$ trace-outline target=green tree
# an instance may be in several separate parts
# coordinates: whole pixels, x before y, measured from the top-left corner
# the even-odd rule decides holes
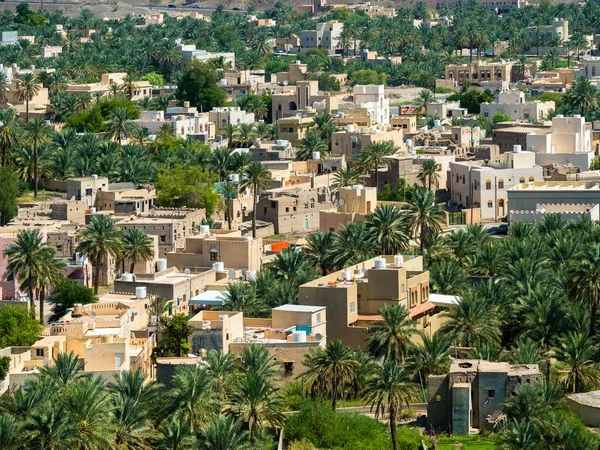
[[[200,430],[201,439],[197,450],[250,450],[250,445],[247,440],[248,433],[242,430],[242,421],[231,417],[226,417],[220,416],[215,420],[210,422]]]
[[[190,352],[191,348],[189,345],[188,340],[193,331],[193,327],[188,323],[189,318],[183,314],[177,314],[163,322],[162,340],[158,343],[158,352],[160,356],[172,356],[181,357]]]
[[[391,161],[388,157],[394,155],[397,150],[392,141],[370,142],[363,150],[359,151],[357,165],[361,170],[358,171],[370,173],[375,172],[375,187],[379,190],[379,168],[382,166],[390,166]]]
[[[17,77],[16,86],[16,96],[19,101],[24,101],[26,106],[25,113],[25,121],[28,122],[29,120],[29,102],[40,92],[41,86],[36,76],[31,72],[26,72]]]
[[[348,222],[340,226],[338,232],[334,234],[334,245],[331,250],[333,263],[335,267],[342,268],[359,263],[371,258],[375,251],[372,239],[364,223],[358,222]]]
[[[401,413],[404,405],[408,406],[410,401],[414,399],[417,395],[418,389],[416,385],[411,382],[411,374],[404,368],[399,367],[397,362],[389,360],[384,363],[379,372],[369,383],[366,389],[366,394],[365,403],[375,409],[375,415],[376,419],[387,414],[388,417],[393,449],[398,450],[397,427],[396,421],[398,413]]]
[[[581,258],[577,261],[570,275],[568,286],[570,297],[588,304],[590,309],[590,319],[589,332],[590,336],[595,336],[598,306],[600,302],[600,244],[591,244],[585,251]]]
[[[34,197],[37,197],[38,193],[39,180],[40,176],[39,163],[39,153],[43,145],[44,145],[49,141],[50,129],[41,118],[36,118],[26,124],[25,128],[28,136],[28,138],[33,150],[33,159],[34,167],[33,171],[34,193]]]
[[[367,349],[375,358],[383,358],[387,361],[393,361],[397,363],[403,363],[409,352],[412,346],[411,338],[416,332],[407,310],[403,305],[393,304],[389,303],[384,306],[378,311],[384,320],[375,322],[368,328],[366,340],[367,344]]]
[[[493,115],[492,120],[493,124],[495,125],[498,123],[505,122],[509,122],[513,120],[512,117],[504,113],[500,112],[497,112]]]
[[[17,199],[20,191],[19,186],[19,177],[11,167],[0,167],[0,186],[3,186],[0,190],[0,226],[6,226],[18,213],[18,203]]]
[[[226,218],[228,225],[228,229],[231,230],[232,228],[233,203],[233,199],[237,197],[239,192],[238,183],[229,182],[225,182],[220,185],[218,189],[223,197],[226,207]]]
[[[382,255],[395,255],[406,251],[409,247],[409,234],[405,218],[401,211],[395,205],[387,204],[377,208],[366,216],[365,225],[372,237],[375,246]]]
[[[240,183],[240,189],[251,189],[253,194],[253,206],[252,227],[253,237],[256,238],[256,226],[257,206],[258,198],[262,191],[269,188],[271,185],[271,172],[258,161],[252,161],[244,170],[242,180]]]
[[[429,375],[442,375],[446,374],[450,365],[450,343],[446,336],[437,332],[430,336],[426,333],[421,336],[422,343],[413,347],[410,352],[409,363],[416,371],[420,373],[425,380]]]
[[[422,184],[430,190],[435,186],[436,190],[440,179],[440,174],[441,168],[434,159],[427,159],[422,163],[417,177]]]
[[[123,238],[122,259],[130,261],[130,273],[135,273],[135,264],[139,261],[148,261],[152,260],[154,256],[153,241],[143,230],[134,228],[127,228],[123,234]]]
[[[598,108],[599,102],[599,93],[596,87],[590,83],[588,79],[584,77],[578,77],[569,89],[565,93],[563,98],[565,106],[572,111],[577,111],[584,115],[590,113]]]
[[[61,282],[56,285],[49,302],[52,302],[52,315],[49,322],[53,322],[59,319],[66,314],[67,310],[74,307],[75,304],[88,304],[97,302],[98,300],[92,289],[82,285],[70,279],[64,278]]]
[[[157,198],[157,203],[161,206],[176,207],[205,208],[207,215],[215,213],[219,204],[219,195],[213,186],[216,179],[212,174],[204,170],[199,166],[183,167],[177,166],[170,169],[163,169],[159,171],[155,185],[158,193]]]
[[[26,308],[19,306],[0,306],[0,346],[3,348],[14,346],[31,346],[39,339],[42,331],[40,324],[29,314]]]
[[[350,77],[354,85],[366,85],[370,84],[385,85],[386,83],[387,77],[385,73],[378,73],[374,70],[370,69],[361,69],[355,71],[351,73]]]
[[[198,61],[194,61],[188,64],[182,74],[177,88],[176,95],[177,99],[184,101],[189,101],[191,105],[199,108],[203,111],[210,111],[214,107],[224,106],[227,95],[217,85],[219,78],[216,72],[210,65],[202,63]]]
[[[586,388],[596,388],[600,383],[600,369],[594,359],[598,353],[600,346],[594,343],[585,333],[577,332],[570,332],[560,340],[559,344],[554,350],[554,356],[558,362],[557,368],[558,376],[558,381],[573,393],[580,392]]]
[[[0,148],[2,152],[1,162],[3,167],[6,165],[8,152],[11,148],[17,145],[19,128],[18,119],[17,121],[18,114],[16,110],[11,108],[4,109],[0,109]]]
[[[334,190],[338,190],[343,187],[350,187],[354,185],[361,184],[360,175],[351,167],[346,167],[348,168],[343,168],[333,174],[333,178],[332,187]]]
[[[307,243],[303,250],[304,253],[310,262],[318,268],[323,276],[333,269],[333,256],[331,250],[334,244],[334,234],[329,231],[325,232],[318,232],[310,234],[307,238]]]
[[[444,217],[444,212],[442,204],[436,204],[434,195],[429,189],[423,188],[417,188],[414,192],[408,206],[407,215],[410,230],[415,238],[418,238],[422,254],[435,235],[441,231],[441,224]]]
[[[101,215],[93,216],[86,228],[81,232],[81,240],[76,250],[82,255],[89,258],[94,268],[93,284],[94,288],[94,295],[98,293],[99,280],[101,267],[106,258],[110,255],[118,259],[123,249],[122,234],[121,230],[115,226],[115,222],[109,216]]]
[[[137,126],[130,120],[132,119],[129,111],[127,108],[119,107],[113,109],[109,120],[107,124],[107,131],[109,139],[115,139],[121,146],[122,141],[134,133],[134,130]]]

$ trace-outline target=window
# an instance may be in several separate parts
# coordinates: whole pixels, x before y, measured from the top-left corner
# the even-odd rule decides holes
[[[166,235],[161,235],[160,237],[160,241],[161,243],[165,243],[166,241]]]
[[[276,202],[272,201],[271,204],[271,208],[276,208]]]
[[[350,305],[350,313],[354,313],[355,311],[355,302],[351,302]]]
[[[487,204],[488,208],[492,208],[493,207],[493,203],[491,200],[487,202]]]
[[[297,211],[297,207],[295,205],[293,208],[293,211]]]
[[[84,195],[88,196],[91,196],[93,192],[94,191],[90,188],[88,188],[87,190],[86,188],[86,194]]]
[[[218,255],[217,251],[210,251],[210,261],[218,261]]]
[[[330,232],[335,232],[335,228],[331,227],[329,229]]]
[[[226,339],[228,342],[229,339],[229,335],[230,337],[229,333],[226,333]]]
[[[499,180],[498,181],[498,188],[500,189],[504,189],[504,181],[505,180],[501,179]]]
[[[292,362],[284,362],[284,366],[285,374],[291,374],[293,373],[294,363]]]
[[[319,325],[321,322],[321,313],[317,313],[316,317],[316,321]]]
[[[486,190],[491,190],[491,180],[486,180],[485,184],[486,186]]]
[[[488,390],[488,398],[494,398],[495,396],[495,390]]]
[[[525,179],[526,178],[522,177],[519,179],[519,183],[525,183]]]
[[[290,212],[289,211],[289,207],[286,207],[285,210],[286,213]]]
[[[535,181],[534,177],[529,177],[529,182],[534,182]]]
[[[36,357],[44,357],[44,349],[42,348],[36,348],[35,351]]]

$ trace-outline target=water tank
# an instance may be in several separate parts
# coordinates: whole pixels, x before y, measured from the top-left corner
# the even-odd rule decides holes
[[[133,274],[128,273],[124,273],[122,276],[121,280],[125,282],[132,282],[133,280]]]
[[[394,258],[394,265],[398,267],[402,266],[403,264],[403,255],[395,255]]]
[[[354,124],[350,124],[346,126],[346,130],[349,132],[354,132],[355,130],[355,126]]]
[[[306,331],[294,331],[292,334],[292,341],[296,343],[302,343],[306,342]]]
[[[320,160],[321,156],[321,153],[318,151],[314,151],[316,152],[312,152],[312,159],[315,160]]]
[[[517,145],[513,145],[513,153],[520,153],[521,151],[521,145],[515,144]]]
[[[218,272],[223,272],[224,270],[224,263],[222,262],[216,262],[211,266]]]
[[[279,139],[275,141],[275,142],[277,146],[286,146],[288,142],[287,140],[283,140]]]
[[[577,119],[581,118],[581,115],[579,114],[573,114],[573,118],[577,118]]]
[[[80,317],[83,313],[83,305],[81,304],[75,304],[72,312],[72,316],[75,317]]]
[[[210,233],[210,226],[208,225],[200,225],[200,232],[203,233]]]
[[[563,114],[559,114],[554,117],[558,118],[564,118],[564,115]]]
[[[374,268],[377,269],[385,269],[386,267],[386,260],[383,258],[376,258],[374,261]]]
[[[253,237],[251,236],[246,236],[245,239],[245,241],[253,241]]]
[[[239,174],[235,173],[230,175],[230,181],[233,182],[239,182],[240,179]]]
[[[257,275],[256,271],[252,271],[248,270],[247,272],[246,270],[246,279],[247,281],[251,281],[256,280],[257,276]]]
[[[342,278],[347,281],[350,281],[352,278],[352,274],[350,270],[346,270],[342,271]]]
[[[140,286],[136,287],[136,298],[141,299],[146,298],[147,296],[147,288],[144,286]]]
[[[412,139],[407,139],[406,142],[406,144],[409,149],[413,147],[413,143]]]
[[[441,125],[441,121],[439,119],[435,119],[437,120],[434,120],[434,128],[439,128]]]
[[[476,132],[479,132],[480,131],[480,127],[477,126],[472,129]]]
[[[220,316],[219,314],[219,319],[220,321],[224,321],[224,320],[228,319],[228,315],[226,314],[221,314]]]
[[[352,189],[359,190],[361,190],[363,187],[363,185],[358,184],[356,185],[352,185]]]
[[[167,269],[167,259],[165,258],[159,258],[157,262],[157,269],[159,272],[163,271]]]
[[[98,175],[96,174],[92,174],[91,177],[93,180],[97,180],[98,179]]]
[[[203,348],[199,349],[199,357],[203,359],[206,359],[207,353],[207,349]]]
[[[91,214],[95,214],[96,212],[96,207],[90,207],[90,212]]]
[[[301,60],[296,60],[295,64],[298,65],[302,64],[301,63]]]

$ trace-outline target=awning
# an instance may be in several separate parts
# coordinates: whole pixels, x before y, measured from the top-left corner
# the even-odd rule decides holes
[[[436,306],[449,306],[460,303],[461,298],[458,296],[448,295],[431,293],[429,295],[429,301]]]
[[[223,306],[225,299],[223,291],[208,290],[191,298],[189,304],[196,306]]]

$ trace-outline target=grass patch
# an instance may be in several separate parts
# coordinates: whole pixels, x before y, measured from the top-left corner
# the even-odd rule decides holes
[[[438,94],[450,94],[455,92],[455,90],[447,87],[443,87],[441,86],[435,88],[435,93]]]
[[[458,449],[465,450],[498,450],[501,444],[498,438],[493,436],[485,437],[478,435],[472,436],[455,436],[442,438],[438,439],[438,450],[454,450]]]

